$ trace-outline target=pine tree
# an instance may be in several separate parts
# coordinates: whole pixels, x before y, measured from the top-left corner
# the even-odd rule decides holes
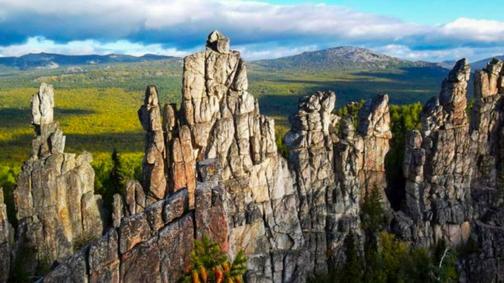
[[[110,180],[110,188],[113,192],[113,194],[121,192],[124,185],[125,180],[120,156],[117,150],[114,148],[111,158],[112,160],[112,167],[109,180]]]
[[[369,193],[365,195],[365,199],[362,208],[362,212],[361,217],[364,229],[366,230],[366,234],[370,234],[375,235],[382,230],[385,224],[385,212],[382,205],[382,197],[379,189],[375,187]]]
[[[219,245],[208,238],[208,237],[204,236],[201,240],[196,240],[193,252],[191,254],[191,271],[183,278],[183,282],[219,283],[239,283],[243,282],[243,276],[247,270],[247,258],[242,250],[239,251],[234,260],[231,263],[226,253],[222,251]]]
[[[345,239],[345,250],[346,260],[345,264],[343,268],[343,274],[341,278],[340,282],[362,282],[363,272],[364,267],[363,264],[363,260],[358,251],[356,244],[356,240],[355,235],[351,232]]]

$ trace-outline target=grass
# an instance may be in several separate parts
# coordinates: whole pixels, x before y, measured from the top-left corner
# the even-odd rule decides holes
[[[55,116],[67,137],[66,144],[66,152],[79,152],[85,150],[91,151],[98,158],[103,155],[108,156],[114,147],[124,153],[135,153],[141,151],[143,147],[143,132],[137,118],[136,110],[142,102],[142,94],[138,92],[132,92],[116,88],[97,89],[93,88],[81,88],[77,89],[56,89],[56,101]],[[18,164],[29,156],[33,134],[33,129],[28,125],[31,118],[30,101],[31,95],[37,91],[35,88],[19,88],[15,89],[0,90],[0,117],[3,122],[0,126],[0,162],[7,165]]]

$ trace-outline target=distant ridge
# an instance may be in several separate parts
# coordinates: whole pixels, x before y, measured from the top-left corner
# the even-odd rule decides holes
[[[117,54],[99,55],[66,55],[46,53],[32,53],[16,57],[0,57],[0,65],[2,65],[23,70],[30,69],[50,69],[57,68],[61,66],[90,65],[117,63],[126,63],[175,59],[176,57],[151,54],[146,54],[142,56],[137,56]]]
[[[480,70],[486,67],[489,62],[494,58],[501,60],[504,60],[504,55],[499,55],[501,56],[496,56],[488,58],[474,62],[470,64],[473,71],[476,70]]]
[[[304,52],[300,54],[276,59],[263,60],[255,61],[254,64],[261,67],[279,70],[292,69],[320,70],[329,69],[351,70],[356,69],[363,69],[370,70],[385,69],[393,67],[438,67],[437,64],[419,61],[410,61],[397,58],[377,53],[364,48],[344,46],[315,51]]]

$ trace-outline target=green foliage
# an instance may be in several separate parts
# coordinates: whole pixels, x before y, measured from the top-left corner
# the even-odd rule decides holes
[[[141,176],[141,154],[129,155],[124,156],[114,149],[109,159],[103,159],[97,162],[93,162],[93,168],[95,172],[95,192],[102,195],[104,205],[107,210],[111,212],[113,200],[113,195],[117,193],[122,194],[125,188],[127,181],[133,179],[140,180]]]
[[[357,239],[356,239],[354,234],[352,232],[345,238],[345,251],[346,261],[344,266],[342,270],[341,282],[354,282],[352,281],[358,282],[362,280],[363,276],[363,264],[364,264],[362,256],[359,254],[359,250],[356,244]]]
[[[361,208],[361,215],[362,225],[367,234],[371,235],[375,234],[385,227],[386,219],[385,212],[382,205],[382,197],[379,189],[375,187],[369,193],[364,196],[364,201]]]
[[[458,274],[456,266],[457,262],[457,255],[460,255],[456,251],[448,247],[446,241],[440,241],[436,246],[434,253],[435,253],[435,259],[434,263],[438,263],[435,269],[436,279],[439,282],[458,282]]]
[[[310,282],[332,283],[347,282],[351,282],[358,283],[362,282],[383,283],[407,283],[411,282],[415,283],[432,282],[457,282],[458,276],[456,269],[456,265],[457,255],[453,250],[449,249],[443,244],[439,244],[434,249],[418,248],[412,248],[406,243],[396,239],[394,235],[385,231],[378,233],[378,240],[376,248],[371,250],[366,249],[364,261],[352,247],[352,243],[347,240],[351,237],[351,233],[345,242],[347,261],[342,268],[330,271],[328,274],[312,278]]]
[[[182,280],[184,282],[193,282],[212,283],[227,282],[231,283],[236,282],[243,282],[243,276],[247,270],[247,266],[246,265],[247,259],[242,250],[238,252],[234,260],[231,263],[226,253],[222,251],[219,245],[205,236],[203,236],[202,240],[196,240],[193,252],[191,254],[191,269]]]
[[[400,202],[404,196],[405,177],[404,177],[402,168],[404,157],[406,138],[408,132],[414,129],[421,129],[420,116],[423,106],[419,103],[413,103],[415,104],[401,105],[391,105],[390,110],[392,138],[389,151],[386,157],[385,164],[386,168],[387,180],[389,185],[388,194],[392,207],[396,209],[400,209]]]
[[[396,239],[394,235],[383,230],[386,226],[386,218],[382,203],[381,195],[378,189],[373,189],[365,198],[361,208],[362,227],[365,231],[364,254],[363,258],[359,253],[358,242],[353,233],[348,234],[344,244],[345,248],[346,261],[344,265],[331,270],[326,274],[320,275],[310,278],[310,282],[334,283],[345,282],[399,283],[408,282],[456,282],[458,278],[456,266],[457,256],[455,251],[447,247],[446,242],[440,242],[434,247],[430,249],[411,247],[405,242]]]
[[[285,158],[289,157],[288,156],[288,147],[284,144],[283,139],[288,130],[287,127],[283,126],[278,126],[278,124],[275,128],[275,134],[277,149],[280,154]]]
[[[356,102],[352,102],[340,108],[336,111],[336,114],[340,117],[345,118],[349,118],[351,119],[355,129],[358,129],[359,119],[358,115],[360,110],[364,105],[366,101],[361,99],[360,101]]]
[[[15,188],[16,184],[16,178],[19,173],[20,169],[17,167],[10,166],[0,165],[0,188],[3,188],[4,197],[4,201],[7,207],[7,214],[9,222],[15,226],[16,228],[17,224],[16,213],[15,209],[13,192]]]

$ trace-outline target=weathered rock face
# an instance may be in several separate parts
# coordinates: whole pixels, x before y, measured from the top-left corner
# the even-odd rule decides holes
[[[289,148],[289,160],[293,171],[296,175],[296,186],[298,191],[299,201],[298,211],[304,233],[306,247],[310,250],[309,259],[305,263],[308,271],[323,272],[327,270],[327,250],[326,219],[328,212],[327,199],[328,191],[333,189],[335,185],[332,148],[333,142],[330,135],[330,131],[334,126],[339,118],[332,112],[335,106],[336,96],[331,92],[320,92],[304,98],[300,101],[298,112],[289,118],[293,128],[285,136],[284,141]]]
[[[304,267],[310,272],[325,272],[329,264],[333,266],[344,262],[344,250],[343,243],[350,231],[360,236],[360,200],[374,187],[384,194],[386,186],[384,164],[391,136],[389,124],[388,96],[379,96],[365,105],[360,112],[360,127],[358,132],[355,131],[353,123],[348,116],[342,119],[333,113],[336,97],[333,92],[319,92],[301,100],[298,112],[289,119],[293,127],[286,135],[284,141],[289,148],[289,164],[296,176],[296,186],[299,198],[299,216],[304,234],[306,249],[310,251],[309,258]],[[388,204],[385,196],[383,201]]]
[[[464,243],[470,235],[470,223],[471,208],[470,201],[470,186],[473,167],[471,163],[474,157],[475,137],[470,134],[468,117],[466,113],[467,97],[467,84],[471,70],[465,59],[458,62],[443,83],[442,89],[439,96],[430,100],[425,106],[421,116],[423,130],[411,132],[407,140],[404,165],[404,172],[407,179],[406,188],[406,203],[404,211],[415,223],[414,227],[409,227],[409,231],[402,231],[401,235],[419,245],[431,245],[437,241],[443,239],[455,245]]]
[[[248,87],[245,63],[241,60],[239,52],[229,49],[229,40],[217,32],[209,34],[206,51],[187,56],[184,61],[183,90],[183,99],[180,116],[177,120],[182,124],[179,131],[182,148],[185,140],[191,139],[193,155],[183,153],[184,158],[193,156],[195,160],[216,158],[222,169],[220,177],[225,190],[224,207],[227,217],[228,232],[227,239],[229,253],[233,255],[243,248],[250,259],[249,264],[250,271],[247,276],[249,281],[265,280],[288,281],[297,276],[296,272],[286,272],[289,268],[296,270],[296,256],[303,244],[303,238],[297,215],[292,213],[296,208],[296,197],[292,179],[285,160],[278,156],[275,141],[273,119],[260,115],[257,100],[247,91]],[[187,131],[186,138],[183,131]]]
[[[504,137],[503,120],[504,116],[503,101],[504,89],[502,84],[503,68],[504,62],[494,59],[483,70],[476,72],[474,83],[474,105],[472,117],[472,134],[478,137],[476,143],[477,149],[473,164],[474,169],[471,184],[471,190],[473,213],[473,232],[471,236],[473,244],[477,244],[478,249],[470,255],[463,261],[464,265],[463,278],[470,282],[500,282],[504,280],[504,256],[502,252],[504,245],[504,222],[502,221],[504,214],[502,189],[504,173],[502,169],[502,162],[504,155],[504,145],[502,141]]]
[[[189,195],[187,189],[182,189],[161,200],[154,202],[143,210],[122,218],[118,226],[110,229],[101,239],[93,241],[75,254],[59,262],[56,268],[44,277],[44,282],[177,282],[188,270],[195,237],[199,233],[203,233],[223,244],[227,237],[227,225],[224,210],[224,190],[218,181],[218,164],[213,160],[206,160],[200,164],[201,170],[208,172],[195,189],[196,205],[193,210],[189,208]],[[217,169],[210,173],[209,167]],[[133,183],[129,187],[136,187]]]
[[[475,201],[474,211],[478,216],[483,217],[488,210],[502,205],[503,199],[498,192],[498,188],[502,187],[504,174],[502,165],[501,164],[504,157],[504,145],[501,141],[504,134],[503,129],[504,112],[503,105],[504,89],[502,84],[503,68],[504,62],[495,59],[484,69],[475,73],[474,100],[472,127],[473,131],[477,133],[478,137],[477,144],[477,159],[475,165],[475,172],[472,182],[472,194]]]
[[[90,164],[91,156],[88,152],[79,155],[64,153],[65,138],[57,123],[53,119],[54,96],[52,86],[42,84],[38,93],[33,96],[32,101],[33,122],[36,134],[33,144],[32,156],[24,164],[17,182],[17,187],[14,194],[18,223],[16,242],[16,254],[20,255],[30,271],[34,271],[38,264],[50,264],[53,260],[67,256],[73,253],[75,246],[90,238],[97,238],[102,235],[103,227],[101,216],[101,196],[94,194],[94,172]],[[33,256],[25,259],[27,253]]]
[[[372,190],[376,189],[381,193],[384,204],[386,208],[390,208],[385,191],[387,186],[385,168],[385,158],[390,148],[390,140],[392,137],[390,126],[389,100],[388,95],[380,95],[366,102],[364,106],[359,113],[359,123],[358,134],[363,137],[362,168],[359,175],[361,190],[361,200],[370,194]]]
[[[165,159],[166,155],[161,113],[159,105],[157,90],[156,86],[148,86],[145,95],[144,105],[139,109],[138,113],[141,124],[145,131],[147,132],[145,144],[145,156],[143,162],[144,186],[148,193],[148,196],[154,200],[163,199],[167,192],[167,183],[165,173]]]
[[[3,188],[0,188],[0,282],[7,282],[9,275],[11,263],[11,251],[13,243],[14,237],[14,231],[7,218],[7,208],[4,202]]]
[[[147,161],[151,152],[150,148],[155,148],[152,160],[159,160],[163,155],[160,143],[167,150],[163,162],[147,162],[152,165],[144,166],[145,184],[150,184],[150,189],[146,188],[149,196],[153,184],[164,183],[157,178],[162,175],[151,173],[164,167],[168,192],[174,193],[183,189],[187,190],[190,210],[201,204],[196,194],[196,181],[203,176],[195,171],[197,162],[214,158],[219,164],[219,177],[224,190],[222,207],[202,214],[196,213],[196,223],[209,225],[209,230],[198,229],[198,236],[212,232],[226,250],[233,256],[242,248],[250,258],[248,280],[280,280],[288,281],[305,277],[297,274],[303,270],[297,267],[297,258],[303,243],[303,236],[297,214],[291,212],[297,210],[297,198],[291,174],[285,160],[277,154],[274,131],[274,120],[260,115],[257,101],[247,90],[248,86],[245,63],[241,60],[239,52],[229,49],[229,39],[217,32],[209,34],[206,50],[184,58],[183,95],[181,108],[178,112],[174,105],[164,105],[164,113],[159,114],[155,111],[140,115],[142,123],[147,131]],[[147,90],[145,104],[138,113],[146,113],[146,109],[159,109],[156,92]],[[151,138],[153,128],[165,130],[164,134],[156,131],[155,136],[165,138],[158,140]],[[163,117],[162,125],[154,127],[152,121],[160,121],[159,117]],[[289,268],[300,271],[286,272]],[[212,226],[219,226],[218,231]]]

